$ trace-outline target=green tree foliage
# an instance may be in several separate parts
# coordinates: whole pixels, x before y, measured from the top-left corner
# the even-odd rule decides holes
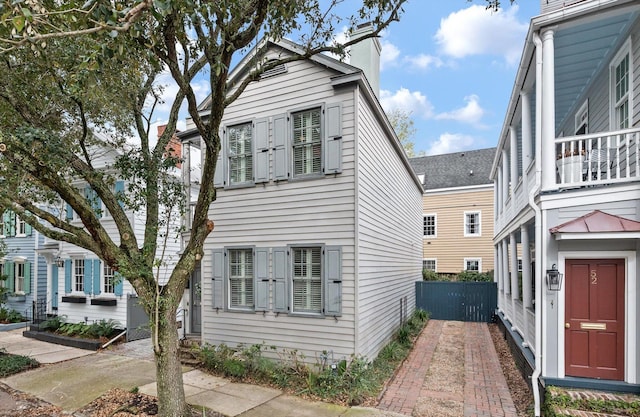
[[[396,134],[408,157],[413,157],[417,156],[414,147],[414,138],[416,131],[412,117],[410,112],[397,108],[387,112],[387,116]]]
[[[189,277],[202,256],[204,242],[214,227],[207,214],[216,196],[213,179],[221,141],[219,133],[224,110],[263,72],[286,62],[304,59],[324,51],[342,55],[346,47],[365,38],[353,39],[341,45],[333,41],[337,27],[347,26],[351,31],[362,22],[372,22],[374,36],[400,17],[404,0],[368,0],[348,18],[335,11],[339,0],[320,2],[309,0],[219,0],[211,2],[188,0],[89,0],[85,2],[42,0],[0,0],[0,117],[0,209],[11,209],[44,236],[92,251],[133,285],[151,319],[161,416],[184,416],[187,412],[178,353],[176,313]],[[184,103],[205,147],[200,187],[187,240],[166,284],[158,285],[158,268],[166,259],[162,242],[171,235],[171,209],[184,214],[185,192],[172,173],[177,160],[165,152],[179,119],[179,109]],[[236,55],[243,55],[264,38],[276,40],[295,36],[302,48],[298,54],[263,63],[257,54],[244,78],[229,85],[230,64]],[[167,73],[178,87],[170,103],[166,131],[152,142],[149,132],[163,87],[159,78]],[[107,209],[118,231],[114,233],[106,231],[92,200],[76,187],[78,183],[87,184]],[[210,84],[210,117],[200,114],[192,81],[203,76]],[[111,166],[100,166],[96,149],[113,148],[119,156]],[[144,214],[144,236],[136,235],[129,214],[133,210]],[[129,185],[125,194],[113,190],[117,179],[125,179]],[[67,220],[64,214],[68,203],[82,223]]]

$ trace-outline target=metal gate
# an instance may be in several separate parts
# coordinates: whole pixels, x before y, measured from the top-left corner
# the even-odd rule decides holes
[[[130,341],[142,339],[150,337],[150,324],[149,317],[146,313],[141,305],[140,306],[138,296],[129,294],[127,300],[127,328],[126,341]]]
[[[450,282],[428,281],[417,281],[416,286],[416,307],[429,312],[431,319],[478,322],[490,322],[497,307],[497,283],[491,282]]]

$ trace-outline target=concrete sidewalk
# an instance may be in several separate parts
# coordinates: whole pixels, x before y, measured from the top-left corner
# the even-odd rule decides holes
[[[0,347],[5,346],[8,352],[46,359],[48,364],[35,369],[0,380],[12,388],[35,396],[62,408],[71,413],[85,406],[111,388],[130,390],[137,387],[141,393],[156,395],[155,366],[149,340],[144,340],[122,344],[101,352],[94,352],[60,346],[27,338],[16,332],[0,333]],[[279,390],[252,385],[236,383],[185,367],[183,378],[187,400],[190,404],[203,406],[228,416],[255,417],[394,417],[399,415],[390,411],[357,407],[349,408],[326,403],[308,401],[285,394]],[[60,359],[55,363],[54,358]]]

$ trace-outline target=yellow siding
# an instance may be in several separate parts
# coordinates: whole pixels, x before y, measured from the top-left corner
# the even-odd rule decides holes
[[[455,190],[431,193],[428,191],[424,194],[423,201],[424,214],[436,214],[436,237],[424,238],[423,245],[424,259],[436,259],[436,272],[456,273],[464,270],[464,258],[481,258],[481,270],[485,272],[494,269],[493,224],[494,224],[493,185],[479,189]],[[481,236],[464,237],[464,226],[465,212],[480,211]]]

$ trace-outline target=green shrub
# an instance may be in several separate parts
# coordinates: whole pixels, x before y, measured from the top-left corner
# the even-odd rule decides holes
[[[103,319],[98,321],[91,324],[86,330],[85,334],[89,337],[94,338],[109,337],[113,335],[121,326],[119,322],[115,320],[111,319]]]
[[[432,270],[424,269],[423,269],[422,273],[424,282],[425,281],[439,281],[440,277],[438,273]]]
[[[55,332],[65,323],[66,316],[53,316],[55,317],[51,317],[43,322],[39,325],[39,328],[43,330]]]
[[[17,323],[21,322],[26,321],[25,317],[15,309],[10,310],[4,307],[0,308],[0,322],[11,323]]]
[[[463,282],[493,282],[493,271],[489,271],[485,273],[481,273],[474,271],[461,271],[457,276],[457,280]]]
[[[3,349],[0,353],[0,377],[5,377],[30,369],[34,368],[39,366],[39,363],[33,359],[25,356],[8,354]]]

